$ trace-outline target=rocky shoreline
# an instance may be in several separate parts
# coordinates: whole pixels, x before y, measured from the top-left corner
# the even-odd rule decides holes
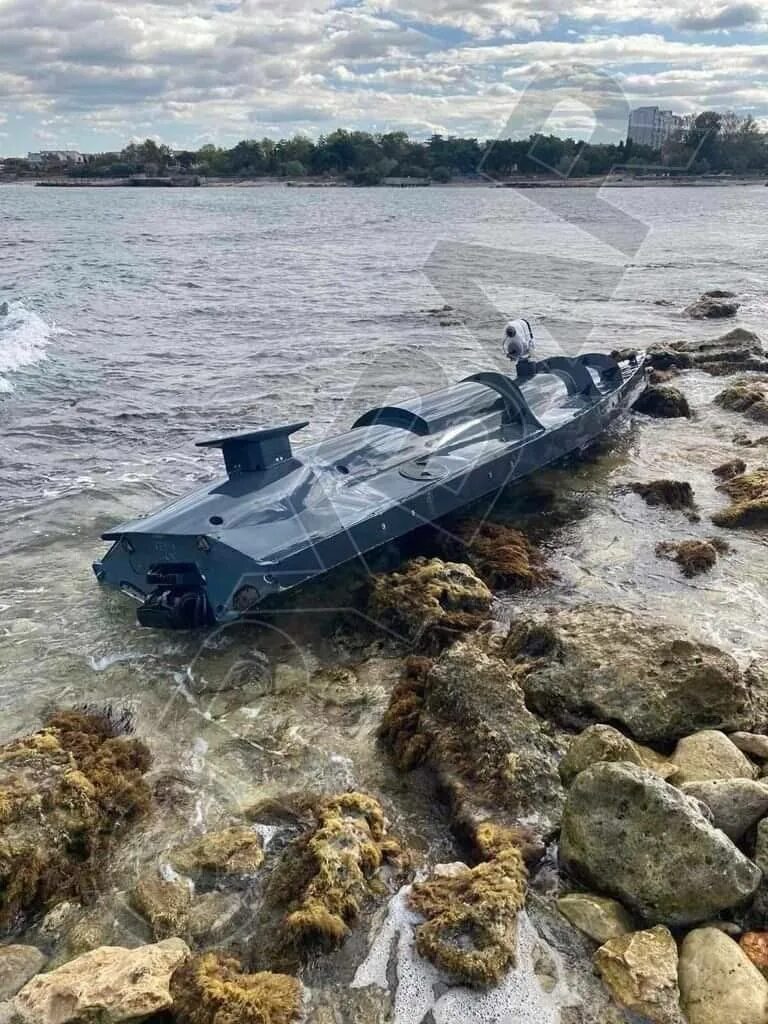
[[[372,750],[391,786],[361,786],[340,764],[336,788],[274,784],[271,796],[233,803],[214,821],[182,772],[158,771],[131,713],[95,707],[57,709],[39,730],[0,745],[0,1021],[15,1024],[266,1024],[423,1024],[457,1024],[512,1019],[535,1024],[724,1024],[768,1024],[768,666],[665,619],[662,611],[641,615],[621,601],[575,592],[565,604],[553,602],[562,581],[541,534],[493,517],[465,519],[418,538],[405,561],[354,585],[361,616],[339,615],[318,627],[323,656],[301,673],[278,657],[267,629],[219,683],[207,663],[227,656],[226,638],[202,650],[200,670],[188,674],[189,702],[206,693],[205,715],[226,725],[233,744],[251,745],[269,778],[291,779],[290,719],[281,735],[264,717],[299,699],[308,719],[349,723],[352,741]],[[718,508],[702,503],[698,484],[661,475],[614,485],[612,501],[635,502],[650,522],[683,524],[654,550],[658,563],[687,581],[717,574],[745,536],[762,538],[768,522],[768,472],[763,457],[768,358],[757,335],[738,327],[719,338],[653,347],[649,387],[638,405],[638,429],[663,428],[670,440],[702,410],[686,393],[686,373],[723,379],[710,403],[729,419],[728,459],[709,466]],[[688,308],[691,319],[731,319],[739,309],[736,297],[712,291]],[[397,805],[397,792],[418,792],[431,812],[434,833],[425,838]],[[537,605],[499,616],[503,594],[537,595]],[[377,735],[354,730],[363,707],[373,708]]]

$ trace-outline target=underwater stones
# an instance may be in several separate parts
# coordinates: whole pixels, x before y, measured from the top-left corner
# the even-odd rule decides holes
[[[453,527],[443,540],[443,546],[458,560],[466,561],[483,581],[493,590],[528,590],[551,581],[555,575],[547,566],[544,557],[522,532],[507,525],[486,520],[463,520]]]
[[[464,816],[475,819],[475,811],[491,806],[509,825],[533,817],[538,834],[547,835],[558,823],[563,795],[555,764],[558,751],[549,729],[527,709],[524,696],[509,664],[488,646],[482,636],[472,636],[445,651],[414,684],[411,702],[406,701],[407,693],[396,691],[386,719],[389,744],[399,753],[401,763],[409,760],[417,753],[427,757],[428,766],[436,773],[441,790],[447,795],[455,819]]]
[[[677,481],[669,479],[659,479],[644,483],[636,482],[629,485],[629,490],[638,495],[651,507],[662,506],[677,510],[693,509],[694,505],[694,491],[688,482]]]
[[[722,481],[729,480],[746,472],[747,466],[744,460],[739,458],[734,458],[716,467],[712,470],[714,476]]]
[[[714,825],[735,841],[739,841],[751,827],[768,813],[768,784],[748,779],[716,779],[707,781],[685,783],[681,787],[685,794],[696,798],[706,805],[712,813],[712,820]]]
[[[290,1024],[301,1015],[303,993],[300,981],[290,976],[268,972],[244,973],[241,964],[234,957],[219,953],[206,953],[189,959],[174,972],[170,985],[175,1020],[180,1024]]]
[[[755,668],[742,672],[734,658],[717,648],[697,641],[662,622],[608,605],[585,604],[513,621],[506,644],[507,658],[512,659],[529,708],[572,728],[575,721],[620,722],[634,738],[644,743],[667,742],[707,727],[729,730],[752,728],[756,715],[756,697],[765,691],[765,681]]]
[[[663,384],[648,386],[633,406],[636,411],[655,418],[688,418],[692,415],[687,399],[678,388]]]
[[[566,871],[589,887],[616,898],[651,924],[684,925],[709,919],[725,909],[745,902],[757,889],[762,873],[723,833],[712,826],[695,801],[646,770],[627,763],[598,763],[579,774],[567,794],[560,841],[560,862]]]
[[[557,901],[557,910],[577,929],[601,945],[608,941],[634,931],[635,925],[632,917],[620,903],[610,898],[590,893],[573,893],[560,897]]]
[[[677,944],[670,931],[663,925],[648,930],[629,933],[609,940],[595,953],[595,964],[604,982],[620,1005],[656,1024],[684,1024],[679,1003]]]
[[[157,871],[151,870],[141,876],[128,897],[131,907],[144,918],[150,926],[155,940],[161,940],[173,936],[184,935],[187,929],[188,917],[192,902],[192,886],[179,877],[162,877]]]
[[[598,724],[589,727],[572,740],[565,755],[558,765],[559,774],[565,786],[570,785],[578,773],[596,762],[625,761],[646,767],[665,779],[677,774],[677,768],[655,752],[634,742],[612,726]]]
[[[718,394],[715,398],[715,402],[723,408],[732,411],[741,412],[749,419],[763,423],[768,423],[768,380],[762,379],[743,379],[735,382]]]
[[[461,983],[477,986],[497,984],[515,961],[517,942],[517,916],[525,904],[527,873],[520,850],[511,845],[497,854],[493,859],[469,868],[460,864],[413,885],[409,899],[410,906],[427,920],[416,928],[416,948],[419,953]]]
[[[707,571],[715,566],[719,555],[729,550],[727,543],[717,538],[706,540],[691,540],[676,542],[669,541],[658,543],[655,550],[657,557],[670,559],[679,565],[684,575],[690,578]]]
[[[690,782],[698,782],[719,779],[756,779],[758,772],[756,766],[728,738],[723,732],[716,730],[704,730],[680,739],[670,759],[678,768],[679,773],[675,781],[677,785]]]
[[[697,300],[684,309],[684,314],[693,319],[721,319],[733,317],[738,311],[740,304],[729,298],[725,298],[709,293],[705,293]]]
[[[682,1007],[688,1024],[764,1024],[768,1017],[768,982],[735,941],[716,928],[707,927],[693,930],[685,937],[680,951],[679,968],[679,980]]]
[[[47,957],[38,949],[33,946],[12,944],[0,946],[0,1002],[10,999],[33,977],[40,972],[47,962]]]
[[[239,892],[228,893],[212,891],[195,898],[189,910],[187,924],[187,930],[190,938],[195,944],[208,947],[217,945],[228,928],[232,927],[239,912],[248,908]]]
[[[760,527],[768,524],[768,468],[761,467],[752,472],[738,476],[719,485],[718,489],[731,498],[731,506],[712,516],[712,522],[721,527]]]
[[[423,643],[427,649],[438,649],[461,633],[475,629],[484,619],[491,605],[492,597],[490,590],[475,574],[469,566],[436,558],[417,558],[406,564],[401,571],[373,577],[369,602],[369,614],[379,623],[397,631],[416,643]],[[434,630],[448,630],[449,636],[441,641],[434,634]]]
[[[13,1007],[23,1024],[83,1024],[86,1020],[108,1024],[138,1021],[171,1008],[169,984],[173,971],[189,956],[189,949],[181,939],[170,938],[156,944],[130,949],[119,947],[102,947],[87,953],[54,970],[33,978],[15,997]]]
[[[54,715],[43,730],[0,746],[0,928],[6,928],[26,913],[92,890],[103,867],[109,845],[128,823],[147,809],[151,795],[143,777],[151,762],[148,750],[139,740],[119,735],[124,723],[105,714],[65,710]]]
[[[251,826],[235,825],[221,830],[209,832],[185,846],[170,850],[166,857],[175,870],[191,878],[197,883],[209,887],[217,882],[238,880],[252,876],[258,871],[264,861],[263,839]]]

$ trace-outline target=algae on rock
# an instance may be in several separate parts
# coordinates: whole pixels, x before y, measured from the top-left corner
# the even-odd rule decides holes
[[[83,711],[62,711],[52,716],[41,731],[12,741],[0,747],[0,928],[6,928],[26,913],[41,910],[69,898],[90,895],[102,873],[110,843],[130,821],[146,811],[150,803],[150,791],[143,777],[150,764],[149,750],[137,739],[120,735],[126,724],[105,713]]]
[[[184,846],[169,851],[167,858],[175,870],[190,877],[197,883],[209,884],[250,876],[257,872],[264,860],[263,839],[251,826],[236,825],[207,833]]]
[[[244,973],[241,965],[234,957],[215,953],[206,953],[192,958],[177,968],[171,979],[170,986],[174,1015],[178,1024],[290,1024],[300,1016],[302,1008],[302,986],[295,977],[268,972]]]
[[[712,516],[712,522],[721,527],[760,527],[768,525],[768,468],[760,467],[752,472],[737,476],[719,485],[718,489],[729,496],[731,500],[731,506]]]
[[[442,544],[455,560],[466,561],[483,581],[493,590],[527,590],[551,582],[555,574],[547,565],[543,555],[529,540],[523,532],[507,525],[486,520],[467,519],[453,526]]]
[[[676,542],[669,541],[657,543],[656,550],[656,556],[662,558],[667,558],[677,563],[685,576],[692,577],[707,571],[715,566],[718,560],[718,556],[730,550],[729,545],[717,537],[705,540],[698,540],[694,539]]]
[[[723,408],[732,411],[741,412],[749,419],[763,423],[768,423],[768,379],[740,379],[730,385],[715,397],[715,402]]]

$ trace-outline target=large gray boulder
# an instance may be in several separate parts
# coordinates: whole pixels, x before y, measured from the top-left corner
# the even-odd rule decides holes
[[[529,708],[568,727],[598,721],[624,725],[634,738],[643,742],[670,742],[708,727],[730,731],[748,729],[764,716],[766,678],[756,666],[742,672],[734,658],[713,645],[702,643],[665,624],[613,606],[587,604],[514,621],[506,645],[507,654],[522,670],[522,683]]]
[[[600,892],[613,896],[651,924],[684,925],[711,919],[721,911],[745,902],[756,891],[763,873],[739,851],[726,835],[711,825],[698,803],[647,770],[628,763],[598,763],[579,774],[568,792],[563,815],[559,857],[563,868],[579,881]]]
[[[768,813],[768,784],[744,778],[733,778],[689,782],[682,785],[682,790],[686,795],[694,797],[706,805],[712,813],[713,824],[736,842],[758,821]]]

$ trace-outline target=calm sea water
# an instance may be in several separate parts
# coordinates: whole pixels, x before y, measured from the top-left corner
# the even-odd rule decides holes
[[[104,529],[218,473],[218,457],[197,451],[193,442],[224,432],[300,418],[312,421],[306,439],[346,428],[362,410],[408,389],[426,389],[497,363],[502,320],[527,314],[539,328],[542,350],[616,347],[721,333],[722,326],[685,320],[681,308],[708,287],[730,288],[743,298],[739,322],[768,336],[767,188],[613,190],[604,204],[576,189],[548,194],[475,188],[407,190],[304,190],[273,187],[232,189],[66,191],[9,186],[0,188],[0,301],[10,308],[0,324],[0,737],[34,724],[47,705],[87,698],[131,703],[162,764],[223,773],[234,788],[337,782],[395,789],[371,736],[387,694],[377,691],[352,718],[319,711],[296,697],[268,696],[251,707],[248,750],[233,749],[225,710],[197,703],[192,684],[223,671],[215,662],[258,640],[218,638],[202,651],[190,638],[140,631],[125,600],[102,594],[89,571]],[[726,646],[742,660],[766,653],[766,548],[760,536],[741,537],[715,574],[693,584],[652,554],[656,540],[707,533],[706,515],[721,504],[710,468],[734,453],[731,437],[744,424],[711,404],[721,382],[692,373],[684,385],[698,413],[691,423],[635,422],[612,457],[556,475],[557,486],[586,511],[561,534],[552,553],[562,577],[556,588],[531,601],[613,600],[662,614]],[[613,484],[662,474],[692,480],[704,517],[701,528],[614,494]],[[283,636],[285,658],[311,665],[316,657],[294,636]]]

